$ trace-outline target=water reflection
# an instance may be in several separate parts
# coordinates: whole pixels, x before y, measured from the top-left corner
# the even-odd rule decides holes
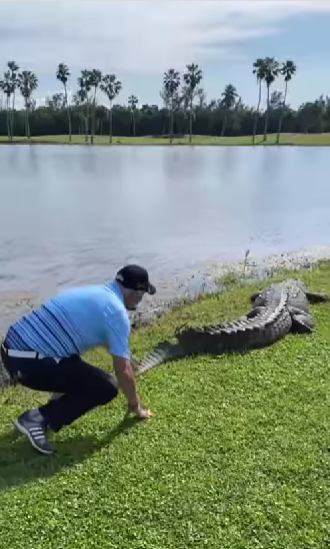
[[[190,267],[209,261],[241,259],[249,246],[252,254],[279,252],[302,246],[328,244],[329,234],[330,187],[327,183],[328,149],[303,148],[195,147],[113,147],[47,146],[0,146],[1,190],[0,243],[0,291],[36,291],[37,295],[51,293],[60,286],[106,279],[126,261],[144,262],[151,271],[154,279],[173,279]]]

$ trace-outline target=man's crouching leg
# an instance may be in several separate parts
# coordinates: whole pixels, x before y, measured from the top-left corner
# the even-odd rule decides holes
[[[92,409],[108,403],[116,397],[119,392],[117,380],[114,376],[85,362],[79,358],[66,365],[69,374],[67,380],[67,393],[54,393],[46,404],[36,409],[24,413],[15,422],[17,429],[28,437],[35,449],[45,454],[52,454],[55,449],[47,440],[45,434],[46,428],[58,433],[64,427],[69,425]],[[75,367],[79,364],[79,370]]]
[[[87,390],[79,391],[78,387],[76,391],[65,393],[53,393],[48,402],[38,409],[44,418],[48,428],[58,433],[63,427],[68,426],[85,414],[95,408],[107,404],[117,397],[119,392],[117,381],[114,376],[101,370],[101,374],[99,382],[95,383],[95,378]]]

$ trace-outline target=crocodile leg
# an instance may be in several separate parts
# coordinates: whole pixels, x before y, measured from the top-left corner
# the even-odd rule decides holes
[[[312,316],[304,311],[295,307],[289,307],[289,311],[292,319],[292,327],[291,331],[294,333],[312,333],[315,328],[315,323]]]
[[[313,292],[306,291],[306,296],[309,302],[312,303],[321,303],[328,302],[330,301],[330,297],[325,294],[321,293]]]
[[[262,313],[265,309],[264,307],[260,306],[255,306],[254,308],[249,311],[246,315],[246,318],[251,320],[255,318]]]
[[[253,305],[253,303],[257,298],[260,294],[262,292],[257,292],[253,294],[250,297],[250,301]]]

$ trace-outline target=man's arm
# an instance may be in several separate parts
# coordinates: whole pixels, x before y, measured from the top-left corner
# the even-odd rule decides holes
[[[114,367],[115,372],[118,382],[126,397],[128,401],[128,407],[129,411],[136,413],[141,417],[146,418],[152,416],[150,410],[145,410],[140,400],[137,392],[133,370],[129,359],[113,355]]]
[[[133,369],[130,360],[130,323],[129,318],[125,315],[124,311],[118,311],[114,313],[109,309],[105,311],[105,316],[107,327],[107,334],[110,353],[112,354],[113,358],[115,374],[117,378],[120,387],[124,393],[128,401],[128,407],[129,411],[136,413],[141,417],[150,417],[151,413],[149,410],[144,410],[139,398],[136,387]]]
[[[130,407],[137,407],[139,403],[139,399],[137,391],[135,382],[134,375],[129,359],[117,356],[113,356],[114,368],[116,376],[118,380],[119,384],[125,395],[128,401]]]

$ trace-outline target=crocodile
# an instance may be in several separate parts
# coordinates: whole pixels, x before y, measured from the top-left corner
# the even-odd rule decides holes
[[[252,307],[249,312],[233,321],[225,321],[215,325],[208,325],[197,328],[182,326],[175,331],[177,342],[163,341],[149,354],[139,362],[133,359],[132,364],[136,375],[140,375],[154,367],[166,362],[200,354],[221,355],[225,353],[246,352],[253,349],[268,347],[284,337],[289,333],[312,333],[315,329],[315,322],[309,311],[309,303],[324,303],[330,301],[329,297],[323,293],[310,292],[300,279],[288,279],[282,282],[273,284],[264,290],[252,294],[250,298]]]

